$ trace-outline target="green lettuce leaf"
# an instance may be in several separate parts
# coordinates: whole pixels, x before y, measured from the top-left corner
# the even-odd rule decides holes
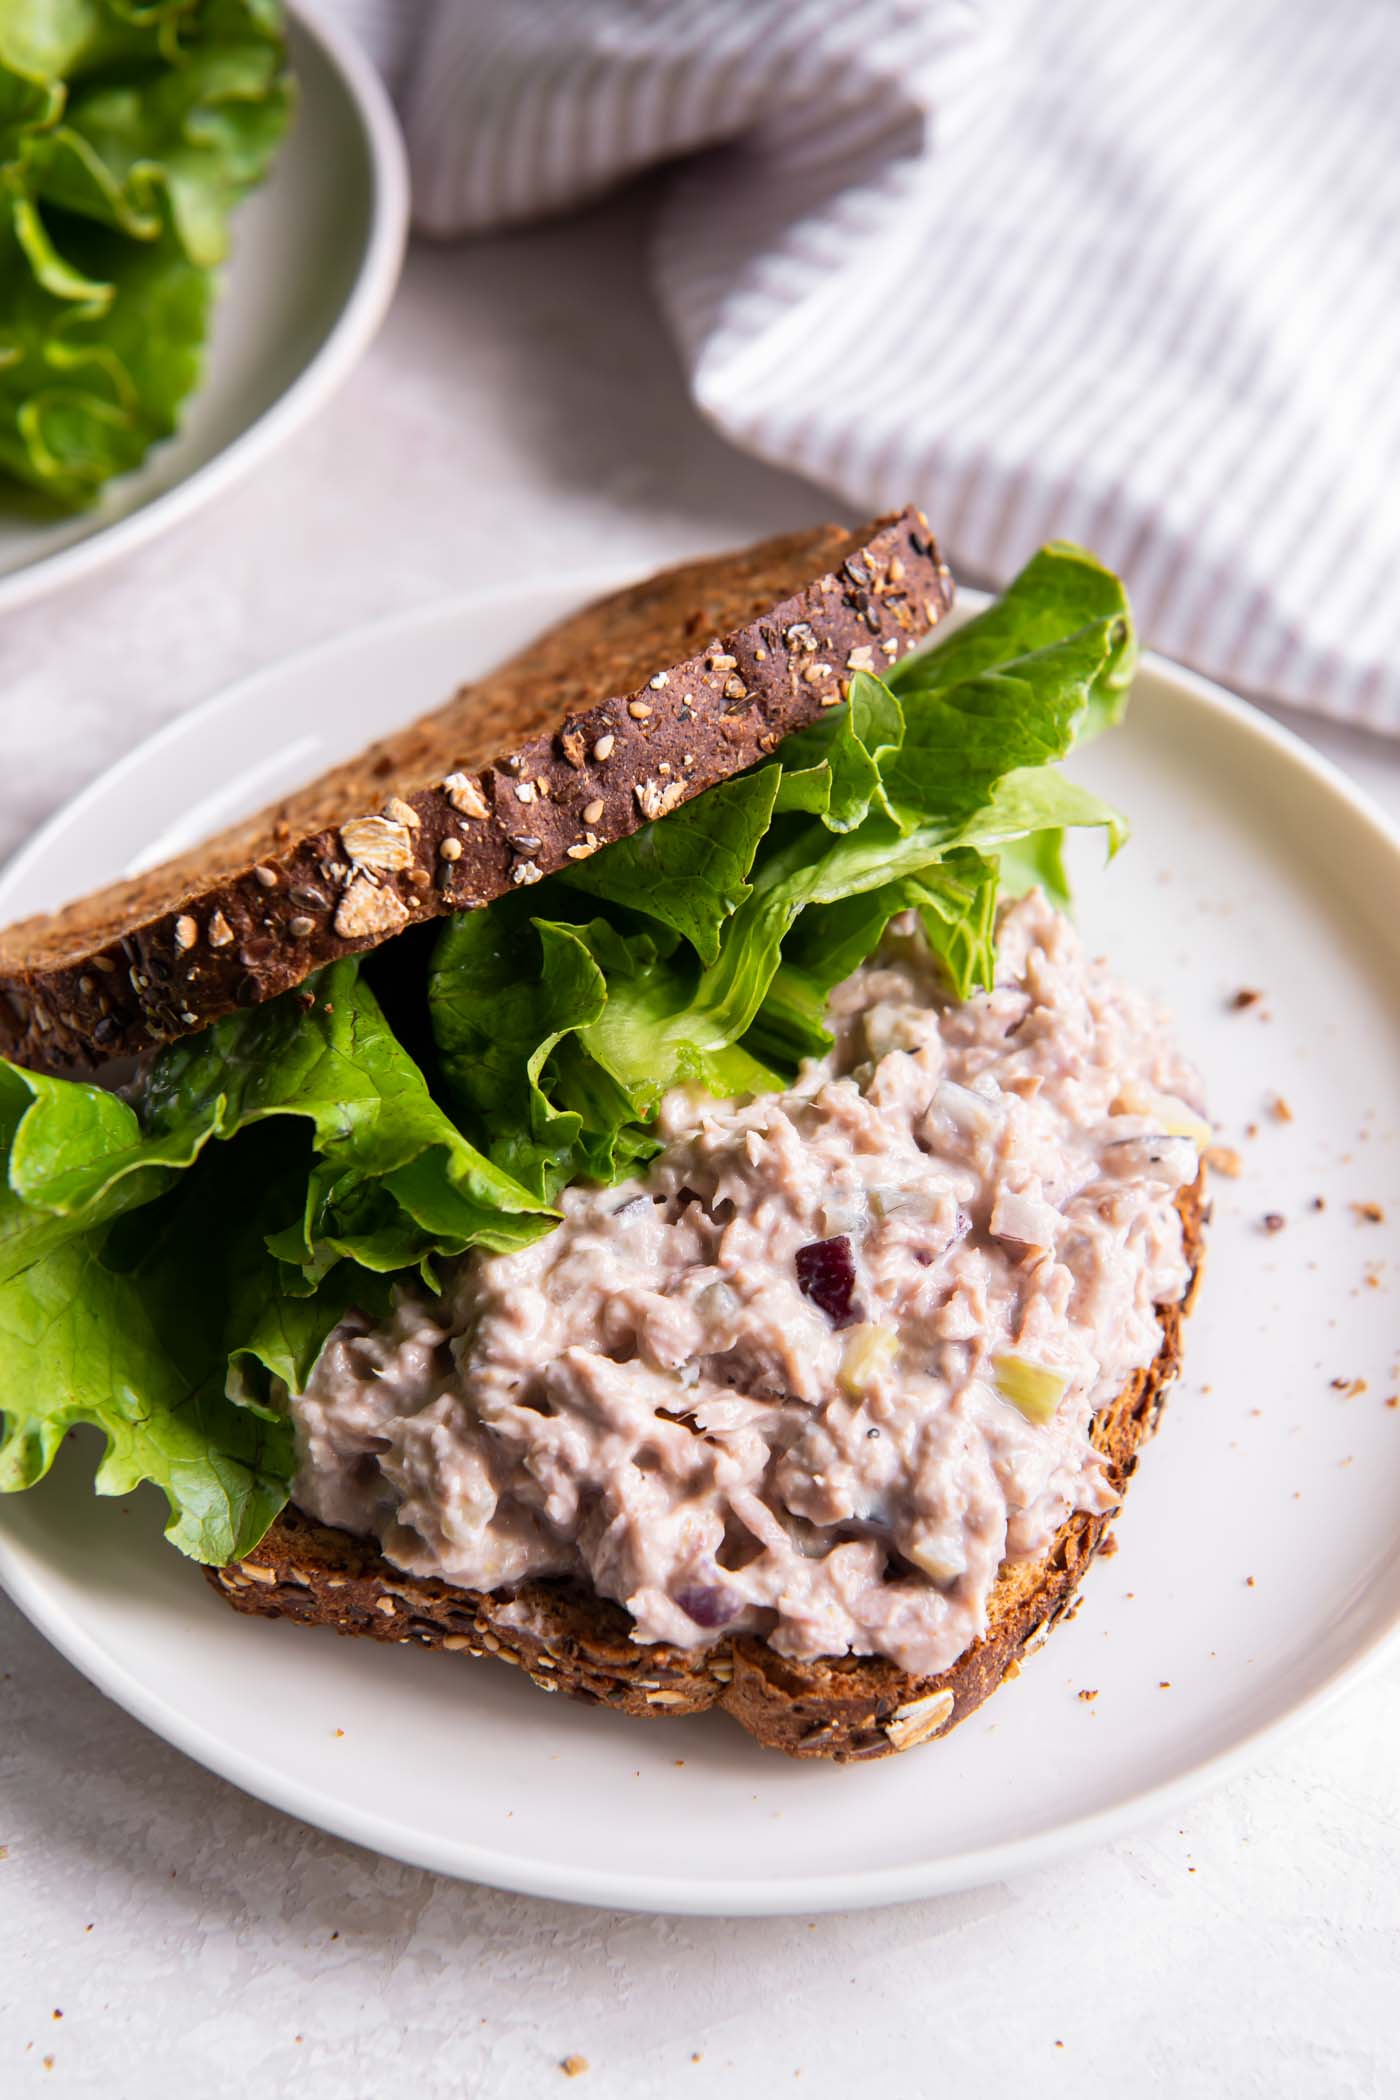
[[[546,1205],[475,1150],[430,1092],[422,1073],[398,1041],[352,957],[320,973],[298,993],[233,1015],[158,1055],[141,1095],[140,1112],[115,1093],[0,1063],[0,1140],[7,1168],[0,1200],[0,1279],[17,1274],[46,1251],[158,1198],[214,1137],[225,1141],[270,1118],[299,1117],[307,1126],[311,1152],[277,1236],[279,1255],[312,1283],[342,1258],[380,1272],[420,1265],[478,1244],[501,1252],[529,1242],[551,1223]]]
[[[180,1550],[201,1561],[220,1562],[250,1550],[285,1502],[292,1471],[290,1430],[226,1399],[201,1336],[191,1332],[186,1306],[159,1267],[150,1275],[116,1276],[103,1266],[95,1239],[84,1236],[55,1251],[0,1290],[0,1390],[17,1398],[5,1407],[0,1445],[0,1491],[26,1488],[47,1472],[67,1431],[80,1422],[96,1425],[108,1440],[94,1483],[100,1494],[121,1494],[148,1479],[165,1492],[171,1513],[165,1534]]]
[[[546,1203],[583,1168],[578,1149],[584,1126],[584,1112],[545,1090],[544,1070],[567,1037],[599,1016],[608,998],[603,974],[576,927],[533,919],[520,908],[458,916],[436,951],[429,985],[443,1070],[462,1111],[482,1128],[499,1129],[494,1161]],[[616,1128],[631,1117],[630,1101],[605,1104],[600,1096],[593,1109],[594,1128]]]
[[[908,729],[901,747],[890,755],[881,769],[886,791],[907,828],[941,821],[960,830],[984,808],[993,790],[1009,773],[1048,766],[1067,755],[1088,712],[1091,698],[1116,648],[1116,621],[1103,621],[1086,626],[1071,636],[958,682],[907,688],[903,697]]]
[[[0,1147],[8,1167],[0,1196],[0,1282],[16,1274],[56,1246],[159,1196],[196,1156],[214,1126],[206,1121],[148,1136],[130,1104],[115,1093],[0,1063]]]
[[[629,907],[644,897],[646,915],[689,941],[702,963],[715,962],[722,926],[750,893],[744,878],[772,819],[779,769],[771,767],[717,785],[687,807],[684,822],[656,821],[563,872],[560,882],[606,902]]]
[[[1055,769],[1080,734],[1119,711],[1133,658],[1132,622],[1118,581],[1076,549],[1055,546],[1037,556],[998,603],[945,642],[901,666],[897,686],[858,672],[846,705],[784,743],[777,761],[697,799],[541,886],[455,920],[437,941],[428,996],[444,1083],[466,1126],[495,1161],[546,1199],[579,1175],[608,1180],[634,1165],[663,1093],[684,1083],[722,1095],[783,1085],[802,1056],[819,1054],[830,1041],[823,1014],[832,988],[874,950],[895,913],[915,911],[957,997],[993,979],[996,894],[1039,880],[1063,900],[1062,841],[1066,826],[1103,827],[1112,853],[1125,835],[1118,814]],[[583,920],[577,892],[610,908]]]
[[[746,1046],[785,1071],[805,1057],[821,1055],[831,1042],[825,1016],[831,990],[873,953],[892,918],[905,910],[917,913],[929,947],[942,962],[951,988],[960,999],[991,980],[995,962],[993,932],[998,889],[998,862],[970,850],[955,849],[927,870],[803,911],[782,946],[780,961],[745,1039]]]
[[[174,431],[182,404],[198,381],[218,266],[227,254],[230,213],[267,172],[290,113],[291,93],[279,10],[265,0],[26,0],[0,10],[0,468],[67,508],[91,502],[107,479],[138,464],[155,441]]]
[[[181,1550],[200,1560],[219,1562],[249,1551],[285,1502],[293,1468],[292,1441],[286,1420],[262,1400],[251,1406],[230,1399],[230,1361],[258,1367],[266,1394],[268,1378],[303,1375],[351,1296],[339,1283],[285,1303],[276,1314],[278,1269],[264,1242],[265,1230],[292,1195],[297,1159],[279,1158],[256,1136],[211,1153],[162,1198],[127,1215],[109,1234],[98,1228],[73,1236],[0,1286],[0,1393],[3,1397],[0,1490],[22,1489],[44,1475],[71,1427],[91,1423],[107,1443],[94,1483],[100,1494],[123,1494],[144,1480],[160,1487],[170,1508],[166,1534]]]
[[[168,1496],[171,1540],[196,1558],[220,1560],[248,1550],[286,1499],[292,1451],[276,1399],[280,1385],[299,1389],[330,1329],[352,1304],[370,1312],[387,1307],[387,1276],[475,1246],[507,1251],[548,1230],[554,1214],[475,1149],[437,1102],[350,960],[330,966],[299,993],[236,1015],[158,1055],[136,1105],[102,1089],[0,1065],[0,1138],[6,1165],[0,1214],[0,1489],[27,1486],[47,1469],[69,1427],[92,1422],[109,1439],[97,1491],[123,1493],[139,1479],[153,1480]]]
[[[1024,656],[1033,655],[1089,627],[1107,626],[1109,642],[1091,679],[1077,736],[1083,742],[1120,719],[1127,702],[1137,662],[1136,635],[1126,591],[1120,579],[1082,548],[1061,541],[1042,548],[996,600],[932,648],[907,657],[892,668],[888,681],[895,694],[937,691],[981,677]]]
[[[532,1193],[477,1150],[433,1097],[418,1066],[402,1047],[359,971],[358,960],[350,957],[317,974],[304,988],[269,1004],[230,1015],[204,1034],[173,1045],[157,1059],[143,1098],[146,1128],[161,1141],[206,1128],[226,1137],[270,1118],[295,1117],[308,1123],[315,1156],[299,1218],[275,1238],[278,1255],[314,1279],[343,1258],[380,1273],[430,1263],[434,1256],[456,1254],[475,1244],[500,1253],[523,1245],[547,1230],[554,1219]]]

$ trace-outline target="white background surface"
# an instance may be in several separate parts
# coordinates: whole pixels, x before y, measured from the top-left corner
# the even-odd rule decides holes
[[[110,1707],[0,1603],[0,2092],[223,2096],[262,2090],[348,2100],[410,2087],[425,2097],[798,2091],[805,2094],[1117,2094],[1372,2095],[1400,2086],[1400,1667],[1379,1675],[1237,1782],[1166,1825],[1032,1878],[881,1914],[741,1923],[627,1918],[495,1895],[380,1861],[241,1798]],[[369,619],[531,567],[619,558],[645,565],[831,513],[827,498],[730,454],[694,420],[640,291],[636,202],[564,229],[414,257],[396,310],[365,366],[318,421],[214,510],[107,574],[8,620],[0,637],[0,851],[170,714],[260,663]],[[1315,739],[1393,810],[1400,810],[1400,751],[1332,730]],[[589,2059],[583,2084],[568,2085],[557,2066],[570,2053]]]

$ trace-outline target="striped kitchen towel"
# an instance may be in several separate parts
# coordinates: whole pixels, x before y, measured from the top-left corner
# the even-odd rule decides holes
[[[736,444],[816,478],[862,508],[920,501],[961,570],[999,582],[1045,537],[1080,539],[1128,576],[1150,640],[1243,689],[1400,734],[1400,4],[1386,0],[829,0],[344,0],[393,79],[409,137],[418,224],[440,236],[514,224],[579,203],[653,163],[673,163],[658,200],[652,261],[659,293],[701,408]]]

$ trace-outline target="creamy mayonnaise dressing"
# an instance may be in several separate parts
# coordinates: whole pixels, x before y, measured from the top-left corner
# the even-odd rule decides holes
[[[493,1591],[542,1574],[579,1577],[632,1614],[636,1640],[702,1648],[730,1631],[755,1631],[791,1657],[877,1653],[918,1674],[945,1669],[985,1627],[988,1596],[1003,1559],[1040,1553],[1071,1510],[1102,1510],[1116,1500],[1088,1436],[1091,1418],[1159,1348],[1158,1305],[1179,1300],[1188,1282],[1175,1194],[1198,1173],[1199,1085],[1148,1002],[1087,959],[1070,924],[1035,893],[1002,913],[996,988],[960,1004],[947,999],[917,934],[902,922],[831,1000],[835,1045],[785,1092],[730,1103],[676,1091],[662,1105],[663,1153],[633,1182],[566,1193],[560,1227],[522,1253],[461,1261],[439,1299],[405,1288],[386,1327],[349,1320],[334,1333],[293,1410],[299,1459],[294,1499],[319,1519],[377,1537],[398,1567]]]

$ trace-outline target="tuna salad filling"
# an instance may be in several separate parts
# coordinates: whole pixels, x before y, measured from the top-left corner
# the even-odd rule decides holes
[[[662,1102],[660,1154],[632,1182],[565,1192],[560,1226],[519,1253],[468,1256],[445,1276],[441,1297],[405,1286],[387,1324],[349,1317],[333,1332],[293,1410],[298,1464],[294,1499],[316,1518],[375,1538],[400,1569],[495,1592],[539,1576],[577,1577],[630,1613],[636,1640],[699,1649],[744,1630],[793,1658],[874,1653],[920,1675],[946,1669],[986,1627],[989,1596],[1003,1560],[1039,1555],[1071,1511],[1103,1511],[1117,1500],[1089,1434],[1093,1417],[1159,1349],[1158,1307],[1181,1299],[1188,1281],[1176,1195],[1198,1175],[1200,1085],[1148,1001],[1087,959],[1071,924],[1036,893],[1002,910],[995,988],[952,1001],[911,920],[895,921],[879,952],[834,992],[830,1054],[806,1061],[790,1091],[725,1102],[676,1088]]]

